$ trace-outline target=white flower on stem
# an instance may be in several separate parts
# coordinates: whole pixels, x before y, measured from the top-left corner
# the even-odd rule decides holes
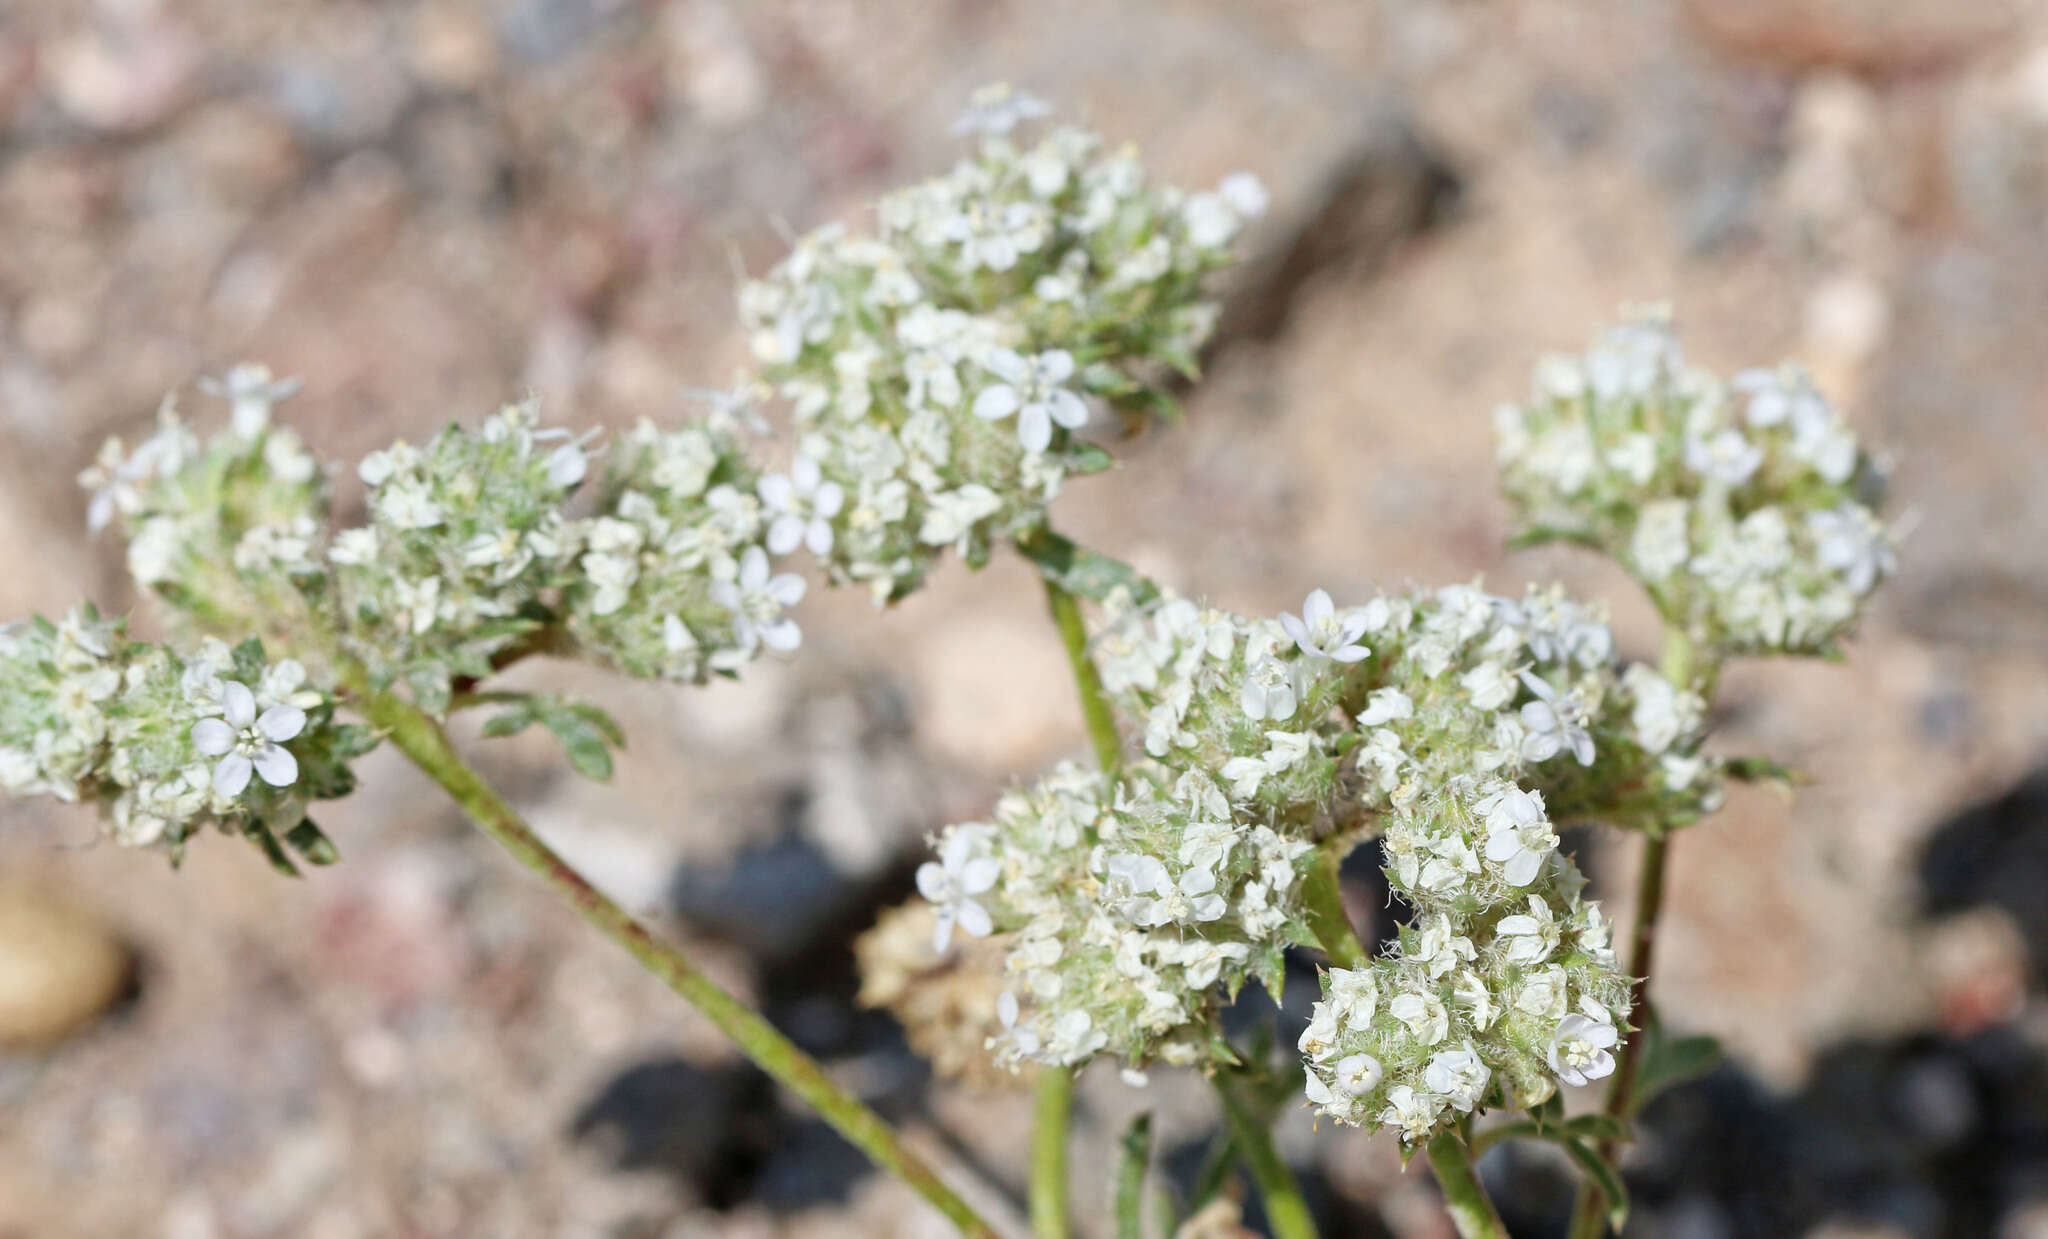
[[[1063,385],[1074,373],[1075,361],[1068,351],[1055,348],[1028,358],[1006,347],[992,350],[983,358],[983,367],[1001,381],[984,388],[975,398],[971,411],[982,420],[996,421],[1017,415],[1019,441],[1029,452],[1043,452],[1051,442],[1054,423],[1073,430],[1086,424],[1089,410],[1081,397]]]
[[[1267,656],[1248,669],[1240,691],[1240,704],[1249,718],[1255,721],[1283,721],[1293,716],[1298,706],[1295,666]]]
[[[1540,796],[1510,785],[1481,799],[1474,807],[1488,829],[1484,852],[1487,859],[1502,866],[1503,877],[1511,886],[1524,887],[1534,881],[1558,841],[1551,829]]]
[[[978,87],[970,97],[970,104],[951,124],[951,133],[956,136],[972,134],[995,136],[1008,134],[1021,123],[1049,115],[1052,107],[1043,100],[1006,82],[995,82]]]
[[[1533,762],[1547,761],[1568,747],[1582,766],[1592,766],[1595,753],[1590,735],[1581,722],[1578,709],[1571,703],[1559,700],[1555,690],[1547,681],[1525,670],[1520,673],[1521,681],[1537,699],[1521,706],[1520,717],[1527,732],[1522,745],[1523,756]]]
[[[274,787],[287,787],[297,780],[298,766],[295,757],[281,745],[300,734],[306,723],[305,711],[288,704],[273,705],[258,715],[255,696],[245,685],[230,680],[222,684],[221,705],[224,717],[204,719],[192,726],[190,740],[202,755],[219,758],[212,777],[213,790],[222,797],[237,797],[247,786],[253,773]]]
[[[1554,1072],[1567,1084],[1581,1087],[1590,1080],[1605,1077],[1615,1070],[1615,1060],[1611,1051],[1618,1041],[1618,1033],[1612,1024],[1574,1012],[1565,1015],[1559,1024],[1548,1052],[1548,1062]]]
[[[1454,1107],[1465,1112],[1471,1111],[1483,1097],[1492,1073],[1469,1042],[1464,1047],[1439,1051],[1424,1068],[1424,1083],[1432,1092],[1442,1096]]]
[[[980,824],[970,824],[952,829],[939,849],[939,860],[923,863],[915,873],[918,892],[935,907],[937,915],[933,949],[942,953],[948,948],[955,925],[972,937],[987,937],[994,929],[989,912],[975,898],[992,890],[1001,873],[1001,863],[990,854],[993,828]]]
[[[1357,662],[1369,656],[1369,649],[1357,641],[1366,630],[1366,618],[1354,610],[1339,616],[1328,593],[1317,588],[1305,598],[1301,617],[1285,612],[1280,617],[1281,625],[1303,654],[1329,658],[1342,663]]]
[[[713,582],[712,599],[732,613],[735,645],[744,653],[751,654],[758,644],[782,653],[795,650],[801,644],[801,631],[796,623],[782,612],[800,601],[806,591],[803,578],[789,573],[771,575],[767,554],[759,545],[749,546],[740,558],[736,577]]]
[[[201,378],[200,387],[208,393],[229,400],[231,408],[231,422],[235,435],[245,439],[254,439],[268,428],[273,407],[300,390],[298,379],[275,379],[266,365],[245,362],[232,366],[221,379]]]
[[[794,459],[790,474],[766,473],[757,484],[761,500],[776,513],[766,537],[768,549],[776,555],[788,554],[802,543],[818,556],[829,555],[835,540],[831,520],[842,510],[845,494],[839,483],[824,479],[819,464],[810,455],[799,453]]]
[[[1350,1097],[1361,1097],[1370,1093],[1378,1086],[1384,1074],[1381,1063],[1371,1055],[1361,1053],[1348,1056],[1336,1062],[1333,1073],[1337,1089]]]

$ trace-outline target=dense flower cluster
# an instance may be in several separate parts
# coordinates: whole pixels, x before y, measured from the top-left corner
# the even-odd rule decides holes
[[[1609,330],[1584,358],[1550,358],[1538,365],[1530,402],[1497,412],[1497,456],[1524,541],[1565,538],[1600,548],[1626,566],[1647,588],[1669,623],[1711,655],[1829,652],[1853,626],[1867,597],[1894,566],[1892,537],[1876,513],[1883,471],[1798,367],[1744,371],[1727,384],[1685,362],[1669,320],[1653,314]]]
[[[347,763],[374,743],[366,729],[333,724],[333,699],[309,685],[306,670],[295,661],[267,662],[259,642],[232,648],[210,639],[189,655],[126,638],[121,621],[103,619],[87,606],[54,623],[37,617],[0,628],[0,787],[14,795],[41,795],[98,806],[114,839],[128,846],[163,846],[176,855],[192,834],[209,823],[256,840],[275,854],[280,837],[315,857],[325,844],[304,817],[310,800],[345,795],[353,786]]]
[[[1107,1051],[1133,1061],[1195,1062],[1218,1050],[1206,1014],[1219,986],[1232,993],[1250,975],[1273,981],[1285,946],[1314,944],[1301,912],[1301,886],[1318,844],[1346,847],[1374,829],[1382,835],[1389,881],[1418,912],[1396,952],[1359,972],[1336,971],[1303,1047],[1317,1106],[1340,1121],[1396,1124],[1413,1140],[1476,1105],[1538,1103],[1562,1080],[1602,1071],[1578,1041],[1611,1041],[1626,1024],[1628,994],[1596,906],[1579,901],[1580,876],[1558,851],[1554,820],[1595,815],[1626,821],[1696,812],[1718,794],[1718,775],[1697,753],[1704,705],[1643,666],[1617,669],[1606,624],[1553,589],[1512,601],[1462,586],[1379,598],[1343,611],[1317,590],[1298,614],[1255,620],[1172,599],[1144,613],[1119,605],[1094,649],[1107,688],[1143,752],[1116,778],[1066,769],[1001,801],[990,821],[950,827],[918,884],[939,910],[941,932],[1014,933],[999,1055],[1067,1064]]]
[[[532,404],[506,405],[475,430],[450,425],[423,449],[402,441],[365,457],[356,471],[368,487],[369,524],[337,533],[325,555],[333,567],[334,600],[348,642],[380,683],[403,682],[429,711],[445,711],[452,679],[488,675],[493,656],[542,624],[554,592],[572,581],[586,531],[563,515],[561,504],[583,481],[588,466],[583,446],[562,429],[541,429]]]
[[[785,554],[819,527],[790,514],[801,500],[816,506],[820,484],[801,470],[796,484],[775,474],[762,478],[740,450],[732,421],[716,416],[676,431],[662,431],[645,421],[613,447],[600,498],[601,514],[590,522],[576,582],[565,599],[571,633],[583,648],[633,675],[695,681],[709,672],[732,673],[763,648],[785,653],[798,647],[801,633],[783,611],[801,598],[805,583],[798,576],[771,572],[770,553]]]
[[[1068,476],[1108,467],[1107,454],[1073,434],[1090,420],[1091,401],[1134,412],[1168,402],[1157,384],[1167,372],[1189,373],[1218,313],[1202,291],[1203,277],[1223,264],[1244,221],[1264,210],[1265,194],[1250,176],[1231,176],[1217,191],[1192,194],[1150,184],[1133,148],[1105,152],[1097,135],[1061,127],[1028,147],[1012,140],[1014,127],[1046,111],[1034,98],[998,86],[979,94],[962,127],[980,135],[977,153],[946,174],[883,198],[873,237],[827,226],[801,239],[782,264],[741,290],[740,312],[764,375],[791,400],[801,433],[794,485],[768,497],[781,515],[798,520],[835,579],[865,582],[883,599],[913,590],[948,546],[978,565],[996,537],[1035,525]]]

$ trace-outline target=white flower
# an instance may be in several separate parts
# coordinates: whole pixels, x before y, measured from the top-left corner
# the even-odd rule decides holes
[[[937,916],[933,948],[942,953],[948,948],[955,925],[973,937],[986,937],[994,930],[990,914],[974,897],[991,891],[1001,873],[1001,864],[990,853],[994,830],[986,824],[972,823],[952,829],[939,849],[939,860],[922,864],[916,872],[917,891],[936,908]]]
[[[218,796],[233,798],[241,793],[250,781],[252,771],[270,785],[280,787],[290,786],[299,775],[295,757],[280,745],[300,734],[306,723],[305,711],[288,704],[274,705],[257,715],[255,695],[245,686],[232,680],[222,683],[221,706],[225,718],[207,718],[195,724],[190,733],[191,742],[202,755],[219,758],[211,783]]]
[[[1484,852],[1487,859],[1503,866],[1503,877],[1511,886],[1524,887],[1535,880],[1545,860],[1558,843],[1552,832],[1539,796],[1510,785],[1480,800],[1474,807],[1488,828]]]
[[[1329,658],[1342,663],[1356,662],[1368,657],[1370,650],[1357,642],[1366,630],[1366,618],[1354,610],[1339,618],[1328,592],[1317,588],[1305,598],[1301,618],[1285,612],[1280,617],[1280,624],[1304,654]]]
[[[1729,427],[1706,439],[1696,437],[1688,438],[1685,447],[1685,462],[1694,472],[1730,487],[1745,485],[1764,461],[1764,450],[1751,442],[1738,430]]]
[[[1006,990],[998,997],[997,1006],[998,1016],[1007,1037],[1021,1055],[1028,1058],[1036,1057],[1042,1045],[1036,1032],[1029,1027],[1018,1027],[1019,1003],[1014,993]]]
[[[1377,1087],[1383,1077],[1383,1068],[1379,1061],[1370,1055],[1361,1053],[1347,1056],[1336,1063],[1333,1071],[1336,1087],[1342,1092],[1354,1098],[1367,1095]]]
[[[1808,513],[1807,528],[1815,541],[1815,556],[1821,566],[1840,575],[1851,591],[1859,595],[1869,593],[1881,576],[1889,575],[1896,569],[1896,559],[1881,527],[1868,510],[1852,503],[1833,510]]]
[[[1469,1112],[1480,1102],[1492,1073],[1469,1042],[1465,1047],[1440,1051],[1429,1061],[1424,1070],[1424,1083],[1433,1092],[1442,1096],[1459,1110]]]
[[[1557,1028],[1548,1053],[1548,1063],[1562,1081],[1570,1085],[1582,1086],[1590,1080],[1605,1077],[1613,1072],[1616,1063],[1610,1050],[1618,1043],[1618,1033],[1612,1024],[1574,1012],[1564,1016]]]
[[[1241,215],[1247,218],[1254,218],[1263,214],[1269,205],[1269,195],[1256,175],[1248,172],[1238,172],[1226,176],[1219,184],[1217,193],[1223,200]]]
[[[1629,555],[1638,571],[1649,581],[1662,581],[1690,558],[1689,532],[1690,508],[1685,499],[1666,499],[1643,504],[1638,510],[1636,524],[1630,539]]]
[[[1287,663],[1268,657],[1260,660],[1248,669],[1240,691],[1240,703],[1248,717],[1255,721],[1283,721],[1293,716],[1298,705],[1295,667]]]
[[[789,554],[801,543],[819,557],[830,553],[835,538],[830,520],[839,513],[844,503],[844,489],[836,482],[823,479],[819,464],[810,455],[799,453],[794,459],[790,475],[771,473],[762,476],[757,486],[761,498],[776,514],[766,537],[768,550],[777,555]]]
[[[969,106],[952,122],[951,133],[957,136],[971,134],[1006,135],[1022,122],[1043,117],[1051,113],[1050,105],[1043,100],[1006,82],[984,84],[971,94]]]
[[[1055,348],[1028,358],[1008,348],[991,349],[981,364],[1001,381],[984,388],[975,398],[971,411],[981,419],[995,421],[1017,414],[1019,442],[1030,452],[1042,452],[1050,445],[1054,423],[1070,429],[1080,428],[1088,419],[1087,406],[1078,395],[1062,385],[1074,374],[1075,361],[1068,351]]]
[[[274,379],[271,371],[264,365],[246,362],[232,366],[222,379],[202,378],[200,387],[209,393],[229,400],[231,405],[231,423],[235,434],[244,439],[254,439],[268,428],[273,407],[299,390],[300,382],[296,379]]]
[[[1395,688],[1382,688],[1373,691],[1368,699],[1368,707],[1357,716],[1357,722],[1362,727],[1377,727],[1389,722],[1408,719],[1414,717],[1414,706],[1412,700],[1400,690]]]
[[[1633,738],[1648,753],[1661,754],[1698,724],[1703,704],[1696,695],[1679,690],[1654,670],[1643,664],[1632,664],[1623,675],[1622,686],[1633,700],[1631,723]]]
[[[782,612],[802,599],[806,582],[790,572],[771,576],[767,553],[758,545],[748,547],[739,560],[736,578],[716,580],[711,587],[713,599],[733,615],[734,643],[742,653],[751,654],[758,644],[779,652],[794,651],[801,643],[800,628]]]
[[[1508,940],[1506,956],[1509,961],[1524,964],[1542,962],[1558,944],[1559,930],[1549,905],[1542,897],[1533,895],[1529,899],[1530,913],[1503,917],[1496,926],[1496,937]]]
[[[1407,1085],[1395,1085],[1387,1092],[1388,1106],[1381,1117],[1383,1122],[1400,1128],[1404,1141],[1413,1144],[1427,1139],[1433,1130],[1437,1116],[1442,1111],[1442,1099],[1430,1093],[1420,1092]]]
[[[1526,671],[1519,673],[1522,682],[1537,699],[1522,705],[1520,718],[1527,731],[1522,747],[1523,754],[1529,761],[1540,762],[1548,760],[1568,747],[1582,766],[1590,766],[1594,759],[1594,747],[1590,736],[1580,721],[1577,709],[1570,702],[1561,702],[1549,682]]]
[[[1433,992],[1426,993],[1404,992],[1393,998],[1389,1005],[1389,1012],[1408,1027],[1423,1044],[1433,1045],[1442,1040],[1448,1032],[1448,1013],[1441,999]]]

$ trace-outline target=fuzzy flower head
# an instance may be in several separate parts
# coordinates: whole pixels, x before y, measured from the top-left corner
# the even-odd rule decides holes
[[[740,314],[763,380],[787,400],[798,426],[798,448],[819,470],[817,501],[787,512],[835,581],[863,583],[884,600],[914,589],[948,549],[979,566],[996,540],[1036,527],[1068,478],[1108,468],[1108,452],[1080,436],[1098,409],[1132,422],[1171,402],[1164,384],[1172,373],[1190,373],[1218,313],[1202,289],[1206,276],[1226,263],[1238,226],[1265,205],[1255,181],[1235,177],[1196,203],[1177,189],[1151,184],[1131,150],[1105,151],[1101,138],[1063,127],[1026,142],[1022,130],[1047,110],[1031,96],[1001,86],[981,92],[960,127],[982,140],[951,172],[890,194],[878,204],[874,236],[832,225],[800,238],[780,265],[740,290]],[[780,493],[764,497],[783,514]]]
[[[1522,543],[1565,538],[1600,548],[1630,568],[1667,619],[1716,660],[1740,654],[1826,653],[1852,630],[1869,595],[1895,569],[1894,538],[1878,516],[1884,470],[1798,367],[1744,371],[1727,383],[1686,363],[1668,319],[1653,313],[1612,329],[1582,358],[1549,358],[1538,366],[1531,399],[1496,414],[1497,456]]]

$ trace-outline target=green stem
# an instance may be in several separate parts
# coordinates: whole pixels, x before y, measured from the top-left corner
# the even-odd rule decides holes
[[[1213,1078],[1231,1137],[1241,1159],[1258,1186],[1273,1239],[1318,1239],[1317,1227],[1293,1173],[1278,1153],[1264,1109],[1245,1095],[1245,1084],[1221,1071]]]
[[[1650,990],[1658,928],[1663,910],[1671,836],[1660,823],[1645,833],[1636,886],[1634,922],[1627,964],[1632,978],[1631,1022],[1638,1031],[1615,1049],[1616,1068],[1603,1105],[1604,1113],[1627,1121],[1633,1113],[1641,1063],[1638,1045],[1653,1019]],[[1693,644],[1681,629],[1666,627],[1660,669],[1662,676],[1683,691],[1692,687],[1698,672]],[[1577,1192],[1569,1235],[1573,1239],[1599,1239],[1607,1230],[1604,1194],[1589,1180],[1583,1180]],[[1619,1148],[1616,1141],[1603,1141],[1596,1150],[1601,1159],[1611,1163]],[[1704,681],[1709,686],[1714,678],[1709,669]]]
[[[1110,703],[1104,690],[1099,672],[1088,651],[1087,633],[1076,596],[1050,576],[1041,576],[1048,606],[1061,637],[1080,699],[1083,714],[1098,762],[1104,771],[1113,771],[1121,764],[1121,742]]]
[[[1065,1239],[1068,1234],[1068,1137],[1072,1112],[1073,1074],[1067,1067],[1042,1067],[1037,1085],[1029,1195],[1029,1208],[1034,1235],[1041,1239]]]
[[[1370,956],[1357,934],[1342,900],[1338,856],[1330,850],[1320,848],[1317,860],[1305,879],[1302,887],[1305,911],[1309,926],[1332,963],[1341,968],[1356,970],[1369,966]]]
[[[1428,1156],[1444,1197],[1447,1209],[1459,1235],[1464,1239],[1509,1239],[1508,1233],[1476,1175],[1460,1132],[1454,1128],[1447,1128],[1432,1139],[1428,1147]]]
[[[674,946],[662,941],[553,853],[501,795],[461,758],[438,723],[400,696],[374,689],[360,664],[342,658],[337,667],[350,700],[390,741],[448,794],[481,829],[558,894],[566,898],[588,922],[631,954],[640,964],[703,1013],[764,1071],[807,1102],[850,1143],[915,1190],[972,1239],[996,1239],[996,1231],[903,1144],[887,1122],[830,1078],[820,1065],[759,1015],[718,986]]]

